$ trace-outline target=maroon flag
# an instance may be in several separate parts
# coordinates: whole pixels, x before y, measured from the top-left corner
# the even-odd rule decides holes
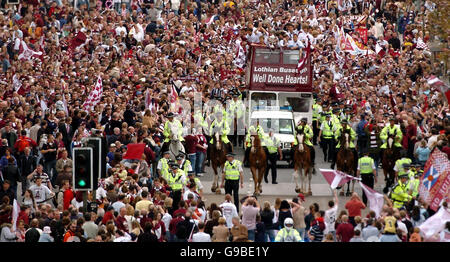
[[[128,144],[127,147],[127,151],[123,157],[123,159],[136,159],[140,160],[141,159],[143,154],[144,154],[145,144],[143,143],[139,143],[141,144]]]
[[[441,91],[445,96],[446,97],[448,102],[450,102],[450,89],[448,85],[437,77],[433,75],[431,75],[427,81],[428,84],[433,87]]]
[[[320,169],[320,173],[321,172],[325,179],[330,185],[332,189],[335,189],[342,186],[346,183],[350,181],[355,179],[360,180],[360,179],[349,175],[343,172],[337,170],[327,169]]]
[[[306,48],[304,54],[302,51],[302,55],[303,56],[299,57],[299,61],[297,67],[297,73],[301,73],[299,72],[305,67],[308,62],[308,60],[310,56],[311,48],[310,43],[308,38],[308,44]]]
[[[393,99],[392,91],[390,94],[390,100],[391,106],[394,112],[394,114],[397,114],[396,106],[396,102],[394,98]]]

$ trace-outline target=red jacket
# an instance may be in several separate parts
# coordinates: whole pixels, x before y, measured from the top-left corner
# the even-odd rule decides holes
[[[19,138],[17,139],[15,144],[14,147],[18,152],[23,152],[26,147],[36,147],[38,146],[36,142],[32,139],[28,137],[24,136],[19,136]]]
[[[114,219],[113,213],[111,211],[107,211],[109,212],[106,212],[102,220],[102,224],[106,225],[107,222]]]
[[[115,222],[115,226],[116,224],[117,228],[121,230],[121,231],[128,232],[128,230],[125,225],[126,223],[127,225],[127,222],[125,218],[119,215],[116,219]]]
[[[68,209],[71,204],[72,199],[75,197],[74,192],[70,189],[68,189],[64,191],[63,196],[63,210],[68,210]]]
[[[21,220],[23,220],[25,225],[29,225],[29,217],[26,213],[25,211],[20,211],[17,219],[17,224],[18,226],[18,222]]]
[[[342,223],[337,227],[336,234],[337,235],[341,236],[341,241],[344,242],[349,242],[352,237],[353,237],[354,233],[354,229],[353,225],[347,222],[348,223]]]

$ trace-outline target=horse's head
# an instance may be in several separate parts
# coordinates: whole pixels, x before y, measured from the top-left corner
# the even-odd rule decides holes
[[[387,144],[388,148],[392,148],[394,140],[394,138],[390,136],[387,140]]]
[[[340,140],[340,144],[344,146],[345,149],[348,149],[349,147],[349,142],[350,136],[348,132],[343,132],[341,135]]]
[[[297,134],[298,148],[299,152],[303,152],[304,148],[303,144],[304,142],[304,136],[303,132],[299,134]]]
[[[345,133],[345,149],[348,149],[349,147],[349,134],[347,133]]]
[[[221,150],[221,145],[220,141],[221,143],[219,132],[215,132],[214,134],[214,138],[216,147],[216,149]]]

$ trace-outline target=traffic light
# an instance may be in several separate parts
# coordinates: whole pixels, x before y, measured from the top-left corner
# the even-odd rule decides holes
[[[104,147],[106,145],[105,138],[101,137],[89,137],[86,141],[85,146],[93,149],[93,189],[97,190],[98,184],[98,179],[106,177],[106,159],[107,155],[106,151]]]
[[[74,148],[73,151],[73,184],[75,191],[93,191],[93,149],[88,147],[84,147],[82,148]]]

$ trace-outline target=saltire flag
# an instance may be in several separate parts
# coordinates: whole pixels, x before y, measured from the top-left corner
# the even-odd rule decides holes
[[[427,82],[429,85],[437,89],[441,89],[440,90],[445,96],[447,98],[447,102],[450,102],[450,89],[448,85],[437,77],[433,75],[432,75],[428,78]]]
[[[137,144],[128,144],[127,146],[127,150],[123,157],[123,159],[135,159],[139,160],[141,159],[145,149],[145,145],[144,143],[141,143]]]
[[[40,59],[43,53],[44,52],[39,51],[37,52],[29,48],[25,42],[26,41],[21,40],[21,43],[19,49],[19,54],[18,59],[23,61],[24,60],[31,60],[31,58],[38,58]]]
[[[436,147],[426,163],[423,175],[420,179],[419,194],[423,200],[430,205],[431,210],[437,211],[438,208],[441,201],[449,196],[450,184],[450,162],[446,154],[442,152]]]
[[[297,67],[297,73],[300,74],[300,72],[308,63],[310,56],[311,49],[311,45],[309,39],[308,40],[307,45],[305,49],[305,53],[304,51],[303,53],[301,48],[299,52],[302,54],[299,58],[299,61]]]
[[[84,110],[88,111],[88,112],[94,109],[94,108],[101,100],[102,95],[103,97],[103,92],[102,79],[100,75],[97,80],[96,84],[94,88],[89,94],[88,98],[87,99],[83,104],[83,106]]]
[[[360,181],[359,183],[365,194],[369,202],[369,208],[376,213],[376,218],[380,217],[381,211],[383,207],[384,203],[384,196],[373,189],[364,184]]]
[[[360,180],[362,179],[347,174],[343,172],[338,170],[326,169],[319,169],[322,174],[327,182],[328,182],[333,190],[344,185],[346,183],[350,181],[356,179],[356,180]]]
[[[437,213],[427,219],[424,223],[419,226],[420,231],[423,235],[425,239],[426,240],[432,238],[434,235],[439,233],[445,229],[445,225],[447,221],[450,221],[450,211],[447,209],[449,208],[441,207]]]

